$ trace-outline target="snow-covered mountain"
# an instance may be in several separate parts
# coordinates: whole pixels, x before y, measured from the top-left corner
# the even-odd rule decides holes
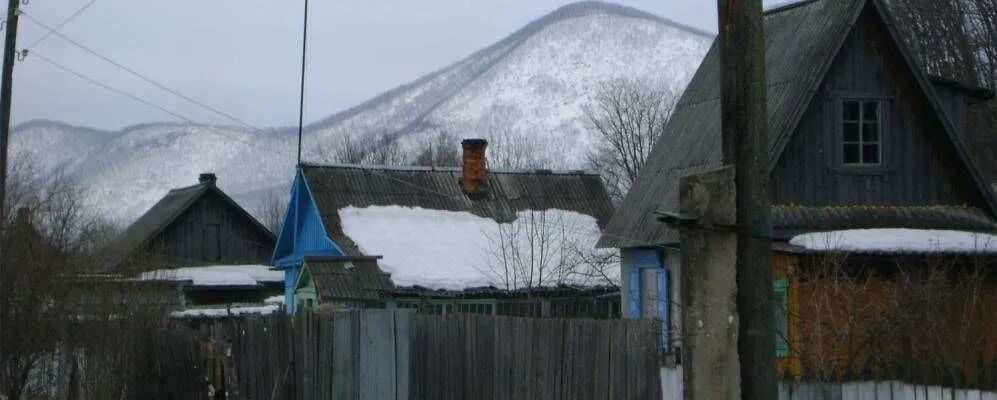
[[[620,79],[635,80],[682,90],[712,43],[712,36],[635,9],[599,2],[584,2],[565,6],[535,21],[502,40],[454,64],[306,127],[304,138],[306,161],[329,161],[329,152],[345,139],[379,134],[394,136],[403,147],[425,142],[427,138],[444,133],[457,137],[482,137],[493,140],[493,148],[509,142],[544,146],[556,166],[580,169],[592,135],[585,125],[584,109],[607,82]],[[239,127],[168,123],[140,124],[113,133],[48,121],[32,121],[13,128],[11,149],[15,162],[19,154],[34,159],[42,177],[60,171],[75,175],[90,190],[95,202],[125,223],[139,215],[172,188],[194,184],[199,172],[210,171],[217,173],[220,186],[251,210],[267,192],[284,194],[294,169],[296,129],[282,128],[259,131]]]

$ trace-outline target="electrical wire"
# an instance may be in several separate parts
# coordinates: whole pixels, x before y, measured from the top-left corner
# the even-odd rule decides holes
[[[55,61],[36,51],[31,51],[30,55],[76,77],[102,88],[158,110],[186,122],[193,124],[199,124],[199,123],[171,110],[119,88],[114,87],[104,83],[94,78]],[[215,133],[228,139],[250,146],[259,146],[261,143],[255,143],[245,139],[226,134],[216,130]]]
[[[38,59],[79,78],[110,91],[129,98],[136,101],[159,110],[172,116],[187,122],[193,123],[195,122],[177,113],[125,91],[103,83],[91,77],[70,68],[46,57],[36,51],[32,51],[30,54]]]
[[[52,30],[50,30],[44,35],[30,44],[24,48],[29,50],[40,44],[48,38],[54,33],[60,29],[79,15],[96,2],[96,0],[90,0],[89,2],[80,8],[75,12],[55,26]]]
[[[21,11],[20,15],[39,26],[47,30],[52,34],[87,52],[96,57],[117,67],[142,80],[191,103],[232,121],[247,128],[255,130],[260,130],[240,119],[194,99],[181,93],[118,62],[108,57],[103,55],[71,38],[59,32],[54,28],[50,27],[28,14]]]

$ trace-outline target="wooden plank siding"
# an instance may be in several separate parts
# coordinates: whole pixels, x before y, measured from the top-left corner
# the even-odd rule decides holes
[[[772,173],[773,203],[818,206],[853,204],[884,205],[967,204],[987,209],[986,201],[974,190],[975,184],[956,152],[913,75],[909,70],[885,27],[872,20],[874,16],[868,10],[861,15],[856,27],[849,35]],[[870,168],[845,168],[840,163],[840,102],[850,98],[883,99],[883,117],[881,125],[882,166]],[[955,99],[941,96],[953,117],[964,116]]]
[[[267,264],[273,248],[273,238],[259,228],[255,223],[233,209],[216,193],[210,191],[195,202],[164,230],[150,240],[146,248],[147,253],[173,266],[215,264]],[[217,227],[218,243],[209,243],[215,239],[210,231],[210,227]]]

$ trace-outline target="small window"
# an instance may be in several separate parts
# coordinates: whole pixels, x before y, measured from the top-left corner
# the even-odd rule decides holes
[[[777,357],[787,357],[790,355],[789,336],[789,297],[788,292],[789,284],[787,279],[780,279],[773,282],[774,297],[773,297],[775,310],[776,338],[776,347]]]
[[[841,159],[843,164],[849,166],[875,166],[881,164],[881,128],[882,102],[878,100],[847,100],[842,102],[841,129]]]

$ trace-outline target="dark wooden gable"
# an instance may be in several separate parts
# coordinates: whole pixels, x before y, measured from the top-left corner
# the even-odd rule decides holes
[[[259,225],[252,217],[233,205],[217,191],[207,191],[193,203],[161,232],[149,241],[146,248],[148,253],[155,255],[172,265],[225,264],[267,264],[274,246],[274,237]]]
[[[972,177],[972,173],[961,159],[941,120],[943,116],[936,112],[873,5],[869,3],[858,19],[854,29],[849,33],[772,172],[773,203],[815,206],[844,205],[970,205],[984,209],[990,208]],[[847,100],[879,100],[881,105],[880,132],[881,162],[879,166],[864,167],[846,166],[842,164],[842,103]],[[960,116],[952,110],[946,110],[950,118]]]
[[[116,238],[105,251],[108,255],[110,270],[142,270],[180,266],[220,264],[266,264],[269,260],[275,241],[274,236],[253,217],[222,191],[212,181],[172,190]]]

